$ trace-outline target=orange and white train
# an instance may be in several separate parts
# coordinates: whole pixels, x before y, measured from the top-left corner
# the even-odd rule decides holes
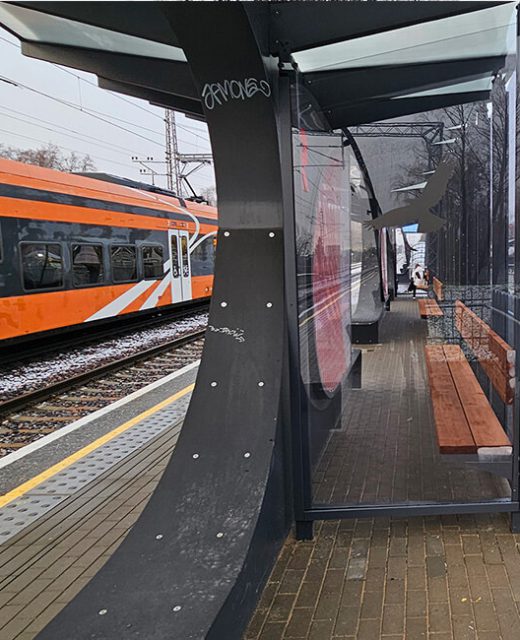
[[[0,345],[51,331],[109,321],[128,314],[149,313],[160,307],[168,307],[211,296],[218,224],[217,209],[183,199],[168,191],[104,174],[76,175],[0,159]]]

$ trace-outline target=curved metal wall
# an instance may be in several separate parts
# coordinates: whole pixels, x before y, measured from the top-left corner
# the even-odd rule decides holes
[[[279,427],[280,391],[284,342],[282,196],[278,132],[273,103],[275,89],[261,55],[243,5],[164,3],[164,11],[177,33],[203,97],[216,168],[220,223],[214,290],[206,342],[194,393],[176,450],[156,490],[135,527],[102,570],[80,594],[40,635],[40,640],[145,638],[149,640],[203,638],[240,639],[288,526],[284,486],[283,442]],[[159,545],[151,543],[159,529],[165,543]],[[234,336],[221,330],[225,328],[234,329]],[[100,608],[109,612],[99,617]]]

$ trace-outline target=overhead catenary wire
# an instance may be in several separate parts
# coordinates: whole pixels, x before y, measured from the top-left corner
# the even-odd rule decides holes
[[[0,115],[9,118],[35,126],[39,128],[54,132],[74,139],[77,139],[88,144],[94,144],[115,152],[126,156],[135,152],[133,149],[128,148],[115,144],[108,145],[100,142],[98,138],[84,134],[79,131],[65,127],[25,113],[0,106]],[[33,121],[40,122],[51,126],[36,125]],[[2,113],[3,110],[12,112],[18,115],[12,115],[8,113]],[[70,133],[62,133],[61,128],[65,132]],[[18,116],[26,116],[24,118]],[[94,141],[89,143],[89,140]]]
[[[164,120],[163,116],[123,96],[111,91],[105,90],[113,97],[122,101],[162,121]],[[157,133],[155,130],[105,113],[77,105],[83,111],[88,111],[134,126],[152,133]],[[101,90],[97,83],[82,77],[75,73],[55,63],[51,63],[55,68],[65,73],[78,79],[79,82],[83,82],[99,90]],[[202,131],[196,127],[191,127],[188,125],[182,125],[177,123],[177,127],[198,138],[209,144],[209,140],[206,136],[200,135]],[[7,38],[0,36],[0,40],[18,49],[17,43],[9,41]],[[184,141],[192,146],[198,146],[193,143]]]
[[[105,90],[109,92],[111,96],[145,112],[152,116],[164,121],[164,117],[129,99],[113,91]],[[209,142],[208,138],[200,134],[203,132],[196,127],[181,124],[177,123],[177,128],[181,129],[205,142]],[[84,78],[69,70],[57,64],[52,65],[59,70],[66,73],[91,86],[99,90],[100,88],[96,83]],[[127,124],[134,124],[129,121],[112,116],[108,114],[90,109],[92,111],[106,116]],[[139,125],[141,128],[153,132],[155,130]]]
[[[94,118],[104,122],[110,125],[118,128],[130,134],[141,138],[152,144],[162,147],[164,147],[164,143],[158,142],[120,125],[111,122],[105,118],[95,114],[89,110],[80,107],[74,103],[68,101],[46,93],[35,88],[7,77],[8,76],[0,76],[0,80],[12,85],[29,91],[52,100],[86,114]]]
[[[74,110],[78,113],[82,113],[119,130],[158,146],[164,149],[164,142],[154,137],[162,137],[160,132],[152,128],[94,109],[85,106],[85,95],[79,87],[84,84],[94,88],[106,96],[120,100],[150,116],[159,119],[164,123],[164,117],[158,113],[118,94],[101,88],[89,78],[85,78],[56,64],[52,64],[56,69],[77,79],[80,98],[79,103],[73,98],[64,98],[48,93],[45,88],[41,90],[35,87],[31,81],[25,83],[6,76],[0,76],[0,80],[17,88],[25,90]],[[104,148],[120,155],[134,155],[136,150],[116,144],[110,146],[96,138],[82,131],[81,125],[75,129],[19,111],[5,107],[0,107],[0,114],[26,124],[32,125],[36,121],[42,124],[41,128],[52,132],[87,144],[95,142],[97,147]],[[202,144],[210,146],[210,141],[201,128],[178,124],[179,129],[196,138],[197,142],[182,140],[184,144],[200,149]],[[53,142],[26,135],[3,129],[3,133],[8,133],[16,137],[43,144]],[[132,165],[98,155],[93,152],[90,156],[100,161],[115,163],[127,169]],[[17,43],[11,42],[7,38],[0,36],[0,40],[11,46],[18,48]],[[77,152],[77,150],[60,144],[56,144],[57,148]],[[23,118],[30,118],[29,122]]]

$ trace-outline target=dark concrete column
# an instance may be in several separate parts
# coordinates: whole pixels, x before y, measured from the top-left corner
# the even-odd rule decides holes
[[[219,227],[215,281],[207,336],[196,385],[176,450],[151,500],[127,539],[92,582],[39,637],[49,640],[109,639],[183,640],[204,638],[240,640],[288,527],[290,503],[286,493],[286,466],[279,414],[284,345],[282,185],[279,136],[290,136],[289,128],[281,130],[277,109],[277,68],[269,67],[262,55],[261,43],[267,36],[268,7],[254,7],[254,28],[243,3],[162,3],[163,9],[185,52],[200,92],[211,138],[217,180]],[[162,544],[153,543],[157,530],[163,535]],[[106,609],[108,613],[100,618],[98,610]]]

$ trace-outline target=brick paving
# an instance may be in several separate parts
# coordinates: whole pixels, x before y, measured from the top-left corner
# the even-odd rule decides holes
[[[509,484],[504,478],[478,469],[474,458],[439,454],[429,392],[429,386],[424,357],[424,345],[431,340],[438,342],[440,329],[444,328],[446,338],[452,338],[451,329],[438,319],[421,320],[417,301],[404,298],[394,302],[381,327],[380,345],[363,353],[362,388],[344,392],[342,428],[333,432],[314,472],[314,499],[316,503],[327,504],[388,503],[424,501],[464,502],[497,499],[509,499],[511,494]]]
[[[334,521],[316,523],[314,541],[297,541],[290,537],[283,548],[243,640],[283,640],[287,639],[336,640],[518,640],[520,636],[520,535],[510,533],[508,516],[501,515],[455,516],[403,519],[384,518]]]
[[[520,536],[511,534],[507,514],[399,519],[347,520],[316,523],[314,541],[299,542],[290,537],[283,548],[246,633],[244,640],[331,640],[425,639],[432,640],[520,640]],[[474,501],[510,498],[510,487],[505,479],[467,464],[468,460],[438,453],[423,353],[424,343],[448,338],[444,320],[421,321],[415,301],[402,299],[393,304],[381,330],[381,345],[363,354],[362,389],[348,391],[344,401],[342,429],[333,432],[313,474],[315,502],[333,504],[386,503],[424,501]]]
[[[32,525],[21,532],[0,547],[0,640],[33,640],[42,628],[65,607],[105,563],[122,541],[141,513],[161,476],[176,443],[179,430],[178,425],[173,426],[101,476]]]

